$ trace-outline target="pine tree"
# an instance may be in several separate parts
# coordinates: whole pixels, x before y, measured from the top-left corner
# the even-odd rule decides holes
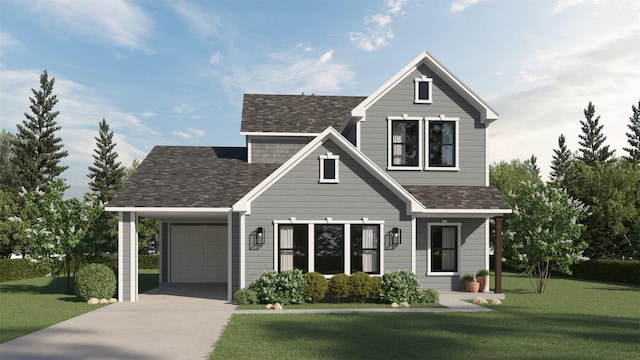
[[[60,166],[59,162],[69,154],[63,150],[62,138],[56,136],[56,132],[62,128],[56,124],[55,118],[59,115],[59,111],[52,110],[58,101],[57,96],[53,94],[54,78],[49,79],[46,69],[40,76],[40,90],[32,89],[33,97],[28,98],[31,103],[30,107],[32,114],[25,113],[26,120],[22,120],[22,125],[17,124],[18,132],[13,142],[14,154],[12,161],[15,166],[17,186],[23,186],[26,190],[31,191],[37,187],[46,188],[49,182],[58,179],[61,174],[69,166]]]
[[[537,178],[540,178],[540,170],[537,164],[537,158],[535,155],[531,155],[530,159],[527,160],[527,165],[529,166],[529,170],[532,175]]]
[[[603,145],[606,139],[606,138],[602,133],[603,125],[599,125],[600,116],[595,117],[595,107],[590,101],[588,105],[584,110],[585,120],[579,122],[582,126],[582,133],[578,137],[582,140],[578,143],[581,147],[579,150],[581,154],[579,158],[588,165],[593,166],[598,162],[605,162],[610,160],[613,155],[614,151],[609,150],[609,145]]]
[[[629,142],[630,147],[625,147],[624,150],[628,152],[629,156],[625,158],[633,162],[640,164],[640,99],[637,107],[632,105],[632,110],[633,114],[630,118],[630,124],[627,125],[631,132],[626,133],[628,144]]]
[[[571,153],[566,145],[566,139],[563,133],[558,137],[558,149],[554,149],[554,154],[552,159],[550,176],[553,182],[562,182],[566,175],[568,167],[570,166],[571,158]]]
[[[95,137],[96,145],[93,156],[94,160],[93,165],[88,167],[89,171],[88,177],[90,178],[89,187],[103,204],[110,201],[122,184],[123,179],[126,169],[117,160],[118,154],[115,150],[116,145],[113,141],[113,132],[109,132],[109,126],[104,118],[99,124],[99,136]]]

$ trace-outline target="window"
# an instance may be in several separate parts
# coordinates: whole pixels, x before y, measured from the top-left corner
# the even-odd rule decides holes
[[[315,246],[315,256],[314,261],[315,267],[315,271],[324,274],[335,274],[344,272],[344,225],[324,224],[317,224],[314,226],[315,232],[314,242]]]
[[[443,120],[444,116],[434,119],[427,118],[428,126],[428,133],[427,137],[428,143],[428,164],[427,168],[439,168],[450,169],[458,167],[458,163],[457,140],[458,136],[457,125],[457,119]]]
[[[379,225],[351,225],[351,273],[359,271],[374,274],[379,274],[380,270],[379,266],[380,262],[380,243],[379,239],[380,227]]]
[[[460,224],[452,225],[441,225],[443,224],[433,225],[429,224],[428,228],[429,236],[429,261],[430,265],[429,270],[430,273],[451,274],[458,272],[459,242]]]
[[[320,174],[319,183],[339,183],[339,170],[338,166],[339,162],[339,156],[335,155],[331,153],[327,153],[326,155],[322,155],[319,157],[320,163]]]
[[[279,271],[298,269],[304,272],[308,272],[308,225],[304,224],[299,225],[280,225],[279,230]]]
[[[413,118],[403,115],[403,117],[388,117],[389,127],[389,168],[404,169],[419,169],[422,163],[421,148],[422,118]]]
[[[433,79],[422,75],[422,77],[414,79],[414,85],[415,87],[414,92],[415,94],[414,103],[421,103],[428,104],[432,103],[432,85]]]

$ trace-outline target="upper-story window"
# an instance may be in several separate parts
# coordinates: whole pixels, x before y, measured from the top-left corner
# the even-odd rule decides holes
[[[319,156],[320,164],[320,171],[319,183],[339,183],[339,156],[333,154],[329,152],[325,155]]]
[[[422,77],[414,79],[414,95],[415,93],[414,103],[424,103],[429,104],[433,102],[432,97],[432,87],[433,79],[422,75]]]
[[[388,128],[389,137],[388,141],[389,147],[389,158],[388,160],[389,168],[402,169],[420,169],[422,162],[422,151],[421,147],[422,141],[422,118],[409,117],[405,115],[401,117],[388,117]]]
[[[458,168],[458,120],[453,118],[446,118],[443,116],[436,118],[426,118],[427,122],[427,146],[428,152],[427,169],[442,169],[449,170]]]

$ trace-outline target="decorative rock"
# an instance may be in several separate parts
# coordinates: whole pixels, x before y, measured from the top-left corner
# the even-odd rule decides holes
[[[273,309],[273,304],[266,304],[265,308],[268,309]]]
[[[109,301],[109,303],[116,303],[119,301],[115,298],[110,298]]]
[[[99,299],[95,298],[89,298],[91,299],[87,300],[87,304],[91,304],[92,305],[97,304],[99,303]]]
[[[394,301],[391,305],[392,308],[397,308],[400,306],[396,303]]]
[[[492,299],[490,303],[495,305],[502,304],[501,300],[497,299]]]
[[[405,302],[402,302],[398,305],[403,308],[408,308],[410,307],[409,303]]]
[[[109,304],[109,300],[105,298],[103,298],[99,300],[99,304]]]
[[[486,304],[489,302],[482,297],[477,297],[473,299],[473,303],[478,304]]]
[[[278,311],[283,309],[283,306],[279,303],[275,303],[274,305],[274,309]]]

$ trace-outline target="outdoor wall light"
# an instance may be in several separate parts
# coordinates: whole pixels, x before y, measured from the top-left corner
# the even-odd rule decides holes
[[[256,231],[256,245],[260,246],[264,245],[264,228],[262,227],[258,227]]]
[[[392,245],[396,246],[401,244],[401,231],[399,228],[395,227],[392,230],[392,235],[391,242],[392,240]]]

